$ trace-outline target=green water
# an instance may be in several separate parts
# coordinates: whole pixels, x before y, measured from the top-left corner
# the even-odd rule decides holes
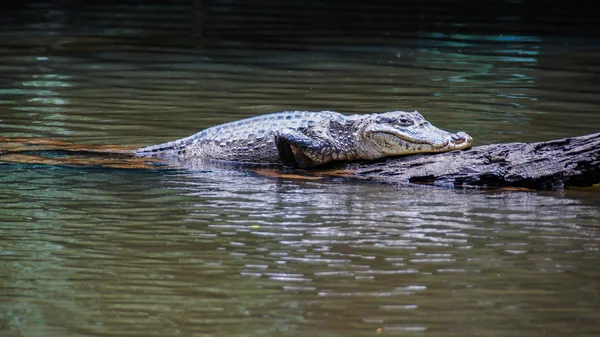
[[[596,336],[600,334],[600,192],[596,189],[547,192],[455,190],[428,187],[392,186],[335,180],[303,180],[264,177],[236,168],[199,171],[126,170],[15,164],[1,164],[0,169],[0,336]],[[441,17],[446,26],[407,21],[426,27],[400,33],[386,28],[394,15],[378,8],[380,25],[363,26],[359,20],[349,37],[335,30],[302,29],[289,25],[268,7],[246,7],[226,2],[181,2],[177,5],[145,5],[133,1],[110,5],[88,5],[77,9],[50,0],[15,9],[0,21],[0,137],[43,137],[90,144],[147,145],[183,137],[215,124],[264,113],[286,110],[332,110],[348,113],[417,109],[436,126],[453,131],[464,130],[474,137],[476,144],[545,140],[600,131],[600,43],[595,36],[566,29],[559,36],[541,16],[536,29],[520,30],[519,19],[500,15],[492,22]],[[309,15],[293,6],[279,9],[285,17]],[[362,7],[338,14],[352,18]],[[256,13],[256,21],[242,21],[250,13]]]

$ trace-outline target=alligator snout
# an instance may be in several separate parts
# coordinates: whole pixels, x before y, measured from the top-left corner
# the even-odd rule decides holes
[[[458,146],[459,145],[467,146],[471,144],[472,142],[472,137],[471,137],[466,133],[461,131],[451,135],[451,140],[453,144]]]

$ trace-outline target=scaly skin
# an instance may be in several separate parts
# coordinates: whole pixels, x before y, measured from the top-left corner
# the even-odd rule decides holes
[[[417,112],[406,112],[400,111],[348,116],[332,111],[315,112],[299,111],[292,111],[263,115],[215,126],[180,140],[138,149],[135,153],[140,156],[165,157],[173,157],[185,160],[208,160],[229,161],[245,163],[280,164],[298,167],[310,167],[336,161],[368,160],[391,156],[429,152],[442,152],[465,149],[472,145],[472,138],[463,132],[453,134],[437,128],[427,121]]]

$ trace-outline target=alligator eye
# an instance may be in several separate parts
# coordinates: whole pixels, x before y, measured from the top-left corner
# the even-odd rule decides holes
[[[399,123],[403,125],[411,125],[412,123],[409,119],[405,117],[401,117],[399,120]]]

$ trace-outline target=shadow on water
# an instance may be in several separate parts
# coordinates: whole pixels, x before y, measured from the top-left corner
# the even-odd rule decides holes
[[[521,336],[597,336],[599,332],[600,201],[597,189],[555,192],[483,191],[359,184],[343,180],[300,180],[292,176],[264,177],[242,169],[189,171],[97,169],[44,165],[0,164],[0,334],[12,336],[161,336],[352,335]],[[91,147],[153,144],[180,138],[219,123],[269,112],[287,110],[335,110],[346,113],[417,109],[434,124],[449,130],[466,130],[480,144],[517,141],[530,142],[599,132],[598,20],[586,6],[560,2],[540,6],[532,1],[469,2],[423,1],[266,2],[238,1],[66,1],[2,2],[0,20],[0,137],[59,139]]]

